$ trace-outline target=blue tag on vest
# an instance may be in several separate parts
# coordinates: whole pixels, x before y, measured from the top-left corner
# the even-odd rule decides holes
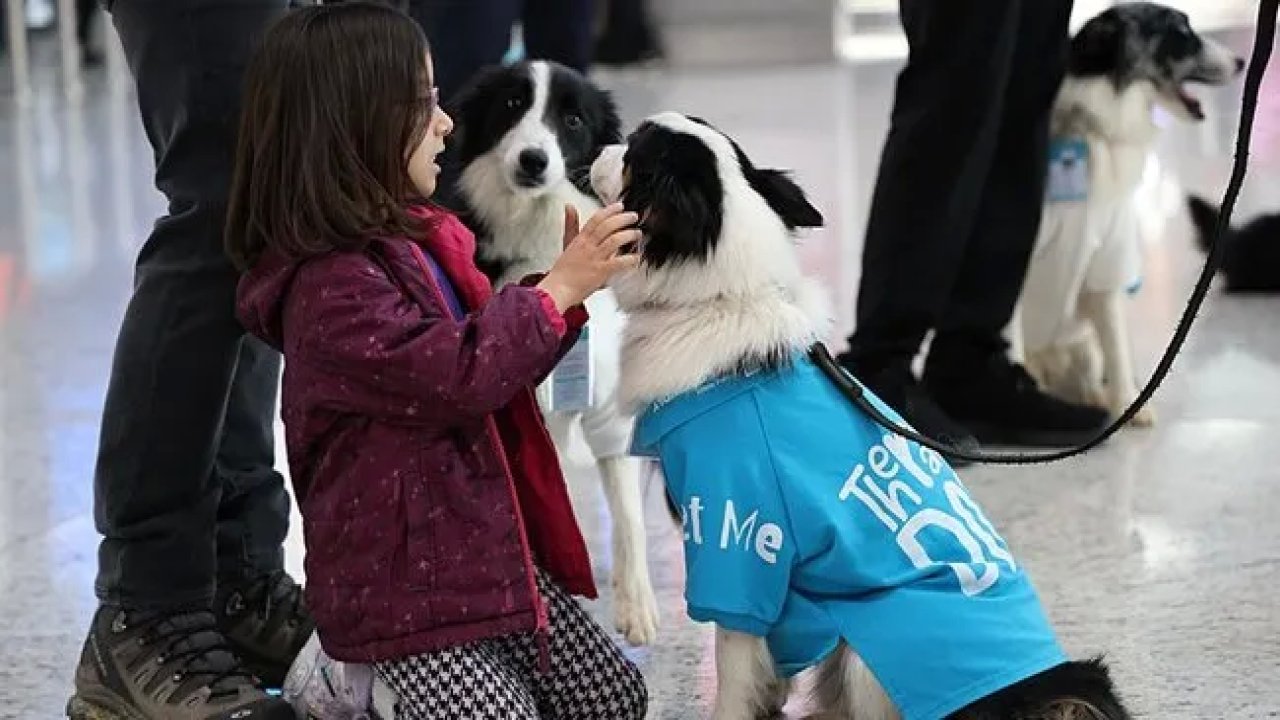
[[[590,345],[589,327],[583,327],[580,335],[574,346],[563,358],[552,373],[551,412],[562,413],[582,412],[590,407],[592,395],[593,367]]]
[[[1089,149],[1086,141],[1079,138],[1051,140],[1047,188],[1047,199],[1051,202],[1062,202],[1081,201],[1087,199],[1089,188]]]

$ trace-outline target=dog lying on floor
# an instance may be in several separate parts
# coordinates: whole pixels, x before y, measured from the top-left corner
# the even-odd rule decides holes
[[[796,184],[779,171],[756,168],[734,141],[698,119],[667,112],[644,121],[624,145],[605,149],[592,167],[592,184],[603,202],[622,202],[641,216],[640,267],[614,279],[613,289],[628,318],[623,337],[619,394],[627,407],[640,410],[632,450],[661,460],[669,494],[681,508],[686,561],[686,598],[691,618],[716,623],[717,720],[745,720],[777,714],[787,699],[792,675],[815,669],[815,702],[821,718],[996,720],[1121,720],[1129,717],[1100,661],[1072,662],[1064,656],[1023,569],[941,456],[884,431],[854,407],[805,354],[824,334],[829,318],[818,283],[801,272],[793,245],[796,228],[820,226],[823,218]]]
[[[1194,32],[1184,13],[1153,3],[1120,3],[1087,22],[1072,40],[1066,76],[1052,111],[1050,165],[1047,198],[1042,223],[1010,333],[1011,345],[1043,388],[1063,399],[1100,406],[1118,415],[1138,396],[1124,304],[1128,291],[1136,291],[1140,281],[1139,210],[1136,195],[1158,132],[1153,113],[1157,106],[1186,121],[1204,120],[1203,105],[1186,89],[1189,83],[1223,85],[1242,71],[1244,62],[1219,44]],[[1147,406],[1133,419],[1136,425],[1152,425],[1156,416]]]
[[[1280,213],[1267,213],[1257,217],[1240,227],[1230,227],[1222,240],[1226,245],[1220,271],[1227,293],[1269,293],[1280,292]],[[1207,253],[1220,218],[1220,208],[1201,197],[1188,197],[1189,210],[1197,233],[1198,248]]]
[[[549,270],[563,248],[564,206],[574,205],[583,223],[601,206],[589,189],[589,168],[602,147],[620,141],[619,121],[611,96],[574,70],[549,62],[538,61],[484,70],[449,106],[456,124],[453,140],[461,167],[459,189],[465,205],[462,217],[477,235],[479,265],[498,288],[531,274]],[[654,641],[660,616],[649,573],[639,462],[627,454],[634,419],[619,411],[615,395],[622,318],[611,293],[603,290],[586,301],[591,320],[578,346],[538,390],[538,398],[556,447],[564,458],[572,427],[578,425],[596,461],[612,523],[614,624],[630,643],[644,646]],[[579,371],[573,384],[562,382],[574,361]],[[590,381],[585,379],[585,365],[590,365]]]

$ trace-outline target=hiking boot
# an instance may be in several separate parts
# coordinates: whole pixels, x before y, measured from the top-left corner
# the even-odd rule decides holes
[[[280,688],[294,660],[312,633],[314,624],[304,604],[301,587],[284,571],[279,571],[237,584],[220,585],[213,605],[220,630],[227,638],[237,655],[243,659],[247,667],[269,688]]]
[[[924,436],[966,453],[976,453],[981,449],[978,441],[965,426],[953,419],[939,406],[906,366],[893,365],[867,372],[865,376],[858,373],[856,365],[845,356],[840,356],[839,361],[857,380],[861,382],[886,404],[895,410],[918,432]],[[954,467],[966,467],[970,462],[944,454]]]
[[[985,361],[958,373],[953,369],[926,369],[924,385],[945,412],[972,430],[982,444],[1051,448],[1078,445],[1091,439],[1107,426],[1110,414],[1104,409],[1067,402],[1045,393],[1022,366],[1011,361],[1003,353],[994,353]]]
[[[210,611],[170,614],[133,612],[105,605],[95,613],[74,679],[75,691],[67,706],[67,716],[73,720],[293,720],[294,714],[286,701],[268,696],[230,650]]]

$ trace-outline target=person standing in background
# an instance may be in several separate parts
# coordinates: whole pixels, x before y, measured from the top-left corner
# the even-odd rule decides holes
[[[1050,110],[1065,70],[1072,0],[900,0],[900,14],[909,45],[908,63],[898,78],[889,134],[883,153],[868,222],[855,329],[840,362],[924,434],[971,451],[981,444],[1069,446],[1090,438],[1108,422],[1105,410],[1066,403],[1043,393],[1023,368],[1010,361],[1003,333],[1014,311],[1039,227],[1047,173]],[[910,364],[930,330],[934,333],[921,382],[915,378]]]
[[[99,601],[74,678],[75,692],[66,710],[72,719],[189,720],[246,717],[267,720],[294,718],[288,703],[265,694],[260,685],[278,686],[314,627],[297,585],[282,568],[291,501],[276,470],[273,428],[281,360],[276,352],[246,333],[234,315],[238,274],[222,249],[244,70],[261,32],[286,11],[290,0],[113,0],[109,10],[135,83],[142,122],[154,152],[156,185],[168,199],[168,211],[155,224],[137,259],[134,289],[118,336],[102,422],[95,478],[94,519],[102,537],[95,588]]]
[[[653,24],[648,0],[602,0],[603,29],[596,41],[595,61],[601,65],[625,66],[643,63],[661,58],[663,53],[657,32]]]
[[[592,59],[595,0],[408,0],[409,12],[426,32],[436,58],[436,80],[442,100],[447,104],[456,94],[481,68],[501,62],[511,45],[512,29],[517,22],[521,23],[528,58],[555,61],[584,73],[589,69]]]

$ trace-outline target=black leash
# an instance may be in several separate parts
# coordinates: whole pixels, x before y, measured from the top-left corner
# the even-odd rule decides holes
[[[1025,465],[1054,462],[1086,452],[1102,444],[1127,424],[1150,399],[1167,376],[1188,335],[1219,268],[1225,247],[1222,241],[1230,227],[1231,219],[1247,171],[1248,153],[1261,83],[1269,62],[1275,40],[1277,16],[1280,0],[1260,0],[1252,54],[1246,74],[1233,169],[1221,207],[1221,213],[1203,269],[1171,340],[1153,374],[1137,398],[1118,419],[1092,439],[1077,447],[1039,454],[998,453],[969,453],[925,437],[890,420],[866,399],[862,387],[834,360],[825,346],[819,343],[810,350],[810,357],[855,405],[885,429],[951,458],[984,464]]]

